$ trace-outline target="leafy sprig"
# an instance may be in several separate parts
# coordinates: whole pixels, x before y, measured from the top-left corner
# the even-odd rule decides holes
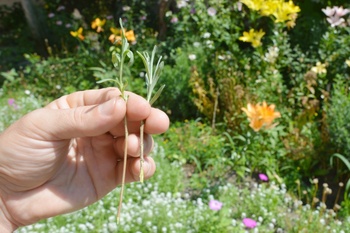
[[[122,34],[121,41],[116,41],[116,43],[121,43],[121,49],[118,51],[112,51],[112,62],[115,68],[119,69],[119,77],[115,79],[104,79],[99,81],[98,83],[109,81],[115,82],[121,93],[121,96],[127,104],[128,97],[125,93],[126,88],[127,84],[123,77],[123,67],[127,57],[129,60],[128,66],[133,64],[134,60],[134,56],[132,51],[130,50],[130,46],[125,36],[125,32],[122,23],[121,18],[119,21],[121,28]],[[123,197],[125,186],[126,171],[127,165],[127,159],[128,151],[127,153],[128,138],[129,134],[127,124],[127,117],[125,114],[124,119],[124,127],[125,131],[124,133],[125,137],[124,150],[123,171],[122,176],[122,181],[120,194],[118,210],[117,215],[117,223],[120,223],[120,218],[122,205]]]
[[[151,56],[146,52],[140,53],[142,52],[137,51],[138,54],[141,58],[144,64],[146,71],[145,79],[146,83],[147,91],[147,95],[146,99],[150,104],[151,105],[158,99],[163,90],[165,86],[166,85],[162,85],[152,97],[153,91],[160,77],[161,72],[164,66],[164,62],[162,60],[162,56],[160,56],[157,62],[156,66],[154,66],[155,56],[157,48],[158,47],[154,46]],[[140,148],[140,182],[143,183],[144,179],[144,171],[143,167],[144,163],[144,146],[143,142],[144,136],[144,121],[141,121],[140,130],[140,142],[141,140]]]

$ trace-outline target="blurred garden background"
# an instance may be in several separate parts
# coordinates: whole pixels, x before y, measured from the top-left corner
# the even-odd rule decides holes
[[[126,187],[121,223],[117,226],[115,218],[119,188],[95,204],[80,211],[42,221],[34,225],[21,228],[17,232],[265,232],[350,232],[350,4],[348,0],[142,0],[22,0],[9,5],[0,0],[0,72],[0,131],[31,110],[44,106],[54,99],[75,91],[106,87],[112,83],[97,84],[99,80],[116,77],[117,73],[111,61],[111,52],[118,49],[121,34],[119,20],[121,19],[132,51],[149,52],[157,45],[157,60],[160,55],[165,63],[159,82],[166,87],[154,106],[164,110],[171,119],[170,129],[164,134],[155,136],[156,145],[153,154],[158,166],[155,176],[143,184],[133,183]],[[145,72],[141,58],[135,57],[135,63],[124,71],[128,80],[127,90],[146,96]]]

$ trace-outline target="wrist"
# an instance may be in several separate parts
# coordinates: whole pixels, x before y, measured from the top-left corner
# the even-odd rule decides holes
[[[14,232],[17,228],[16,225],[11,222],[8,217],[8,213],[6,209],[6,207],[0,195],[0,232],[3,233],[10,233]]]

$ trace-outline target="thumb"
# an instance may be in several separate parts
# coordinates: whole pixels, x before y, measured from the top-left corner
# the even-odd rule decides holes
[[[69,139],[79,137],[86,137],[97,136],[105,133],[119,124],[124,118],[126,111],[126,102],[121,98],[113,98],[101,104],[88,106],[83,106],[67,109],[51,109],[45,108],[37,110],[25,117],[31,119],[27,122],[31,122],[33,128],[29,128],[33,134],[33,130],[38,130],[39,135],[52,140]],[[47,135],[42,135],[43,132]]]

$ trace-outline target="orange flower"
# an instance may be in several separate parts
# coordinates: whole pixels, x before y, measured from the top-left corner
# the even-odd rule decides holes
[[[126,32],[125,31],[125,36],[130,43],[131,41],[131,43],[136,41],[136,38],[133,30],[131,30]]]
[[[276,117],[277,118],[281,117],[281,115],[279,112],[275,111],[275,106],[276,105],[272,104],[269,106],[267,105],[265,101],[264,101],[262,105],[259,103],[255,105],[248,103],[247,108],[242,108],[242,109],[246,114],[247,115],[250,122],[250,127],[255,131],[259,131],[263,126],[267,128],[269,128],[273,127],[272,123]]]
[[[85,37],[82,35],[83,31],[83,28],[81,27],[76,31],[70,31],[70,34],[74,37],[76,37],[80,39],[80,40],[84,40]]]
[[[92,29],[96,29],[96,30],[98,33],[103,31],[103,28],[102,28],[104,25],[106,21],[107,20],[101,20],[100,18],[96,18],[91,24]]]
[[[110,30],[112,33],[109,37],[109,41],[110,39],[111,43],[115,43],[116,41],[121,40],[121,37],[122,33],[121,29],[114,28],[110,28]],[[136,38],[133,30],[130,30],[125,32],[125,36],[128,41],[131,42],[131,43],[136,41]]]

